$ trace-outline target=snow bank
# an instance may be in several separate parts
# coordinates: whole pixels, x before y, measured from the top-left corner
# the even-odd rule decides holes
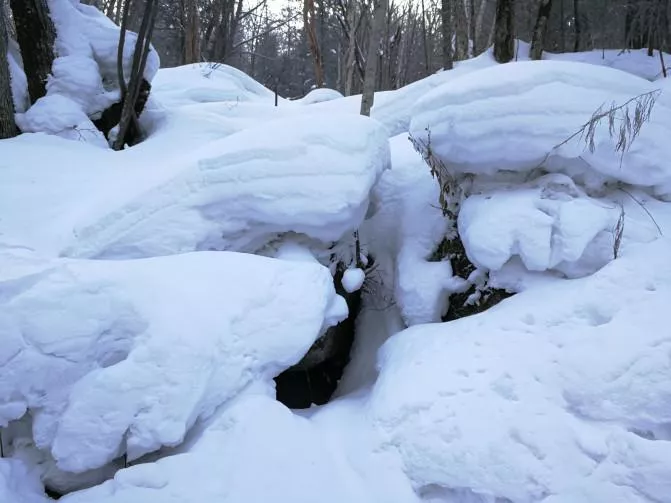
[[[189,452],[165,458],[153,464],[140,465],[118,472],[114,479],[98,487],[69,495],[61,500],[65,503],[137,503],[149,501],[159,501],[163,503],[195,503],[216,501],[222,503],[277,501],[297,503],[313,503],[317,500],[324,503],[367,503],[371,501],[360,478],[352,470],[341,454],[323,441],[321,431],[308,421],[296,415],[269,397],[252,395],[239,399],[211,424]]]
[[[667,501],[671,490],[671,444],[666,442],[671,415],[668,404],[671,399],[671,336],[665,314],[671,294],[670,240],[660,240],[652,244],[636,247],[592,276],[578,280],[558,280],[517,295],[485,313],[444,324],[413,327],[392,338],[381,351],[381,375],[371,395],[371,412],[388,445],[396,447],[417,490],[447,497],[456,489],[518,502],[537,501],[584,503],[599,501]]]
[[[340,322],[342,301],[337,301],[329,271],[318,264],[289,262],[233,253],[199,253],[137,261],[40,260],[25,252],[3,250],[3,277],[0,286],[0,332],[3,342],[0,351],[0,425],[21,417],[28,408],[34,415],[33,433],[37,447],[49,449],[61,469],[76,472],[98,467],[126,451],[130,460],[166,445],[178,445],[196,420],[207,416],[253,381],[268,382],[282,370],[299,361],[324,327]]]
[[[273,122],[243,131],[205,148],[196,154],[197,162],[173,177],[144,192],[137,192],[122,204],[95,215],[90,224],[79,226],[77,242],[65,252],[69,255],[83,257],[141,257],[204,249],[256,251],[279,234],[293,232],[306,235],[323,243],[336,241],[357,228],[366,215],[371,188],[390,161],[385,133],[375,122],[362,117],[351,117],[338,121],[324,121],[312,115]]]
[[[654,187],[661,193],[671,193],[671,171],[665,161],[670,155],[668,143],[663,139],[669,137],[671,126],[667,118],[671,111],[665,99],[658,100],[649,123],[644,125],[640,135],[621,159],[615,149],[616,139],[609,138],[607,122],[596,130],[594,153],[590,152],[579,138],[553,152],[553,148],[568,138],[587,122],[598,107],[612,101],[621,105],[635,96],[657,89],[654,85],[640,78],[612,69],[574,63],[542,61],[497,66],[464,76],[433,91],[416,105],[411,124],[411,134],[426,144],[430,139],[433,152],[454,170],[459,172],[492,175],[501,171],[528,172],[541,165],[548,154],[553,153],[545,164],[547,169],[562,171],[582,180],[584,185],[598,188],[611,179],[642,186]]]
[[[160,101],[167,106],[179,106],[196,103],[227,102],[262,102],[271,107],[274,103],[274,93],[241,71],[228,65],[213,63],[201,63],[173,68],[161,69],[154,80],[153,85],[154,91],[161,95]]]
[[[38,473],[34,470],[29,469],[24,463],[18,460],[0,458],[0,501],[7,503],[46,503],[51,500],[45,496],[43,487],[40,481]]]

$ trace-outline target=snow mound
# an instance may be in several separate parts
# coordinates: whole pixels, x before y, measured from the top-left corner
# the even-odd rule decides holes
[[[311,91],[305,96],[302,98],[294,101],[294,103],[305,105],[309,105],[324,102],[336,100],[343,98],[343,95],[338,91],[333,89],[323,88],[319,88]]]
[[[178,106],[196,103],[225,102],[246,102],[251,101],[264,102],[270,106],[274,104],[274,93],[241,71],[228,65],[213,63],[200,63],[173,68],[161,69],[153,82],[153,90],[161,95],[161,102],[167,106]]]
[[[324,503],[367,503],[371,501],[363,486],[363,482],[348,465],[343,456],[323,441],[321,431],[305,419],[298,416],[271,398],[260,395],[248,395],[238,400],[213,422],[188,452],[162,459],[152,464],[137,465],[117,473],[114,479],[94,488],[71,494],[60,500],[66,503],[137,503],[157,500],[163,503],[189,503],[212,502],[229,503],[275,501],[298,503],[313,503],[317,500]]]
[[[671,444],[667,441],[671,414],[668,405],[671,399],[671,338],[666,317],[671,291],[670,240],[663,239],[633,248],[589,278],[557,281],[522,292],[485,313],[444,324],[415,326],[395,336],[384,347],[380,356],[381,374],[371,394],[371,412],[388,445],[395,447],[402,456],[405,469],[419,492],[439,493],[468,488],[473,494],[519,502],[543,501],[581,503],[600,501],[667,501],[671,490]]]
[[[98,467],[127,451],[130,460],[166,445],[178,445],[196,420],[211,415],[217,407],[254,382],[268,383],[284,369],[298,362],[322,331],[342,319],[342,299],[336,296],[329,270],[315,263],[295,263],[242,254],[206,252],[134,261],[84,261],[64,259],[41,260],[25,252],[5,249],[0,258],[3,265],[0,287],[0,366],[0,424],[5,425],[30,410],[34,418],[33,433],[36,446],[49,450],[62,470],[79,472]]]
[[[565,262],[572,264],[579,261],[589,246],[601,237],[606,249],[600,249],[601,257],[592,264],[584,264],[590,274],[607,263],[612,256],[615,238],[615,228],[621,209],[614,204],[607,205],[590,198],[580,191],[567,176],[556,174],[539,178],[530,184],[514,186],[471,196],[464,201],[458,219],[459,232],[469,259],[474,265],[490,270],[498,270],[515,255],[519,255],[529,271],[540,271],[556,268]],[[593,260],[598,257],[593,254],[589,258]]]
[[[14,459],[6,459],[0,458],[0,501],[7,503],[45,503],[52,501],[44,495],[44,490],[39,478],[39,474],[34,470],[31,471],[22,461]]]
[[[367,118],[355,116],[338,121],[320,121],[317,117],[305,116],[277,121],[243,131],[204,148],[196,154],[197,161],[171,178],[127,200],[103,213],[96,213],[90,224],[77,228],[78,240],[65,254],[80,257],[142,257],[205,249],[256,251],[279,234],[292,232],[306,235],[323,243],[338,240],[358,227],[365,217],[369,204],[369,194],[380,174],[389,164],[388,141],[381,127]]]
[[[413,136],[424,144],[430,143],[433,153],[456,172],[493,175],[500,171],[529,172],[545,163],[546,169],[565,172],[576,178],[580,177],[584,185],[599,188],[607,181],[615,180],[637,185],[656,188],[661,192],[670,192],[671,169],[665,161],[670,155],[668,142],[663,139],[671,135],[671,125],[667,119],[671,112],[667,99],[659,99],[654,107],[650,121],[644,125],[639,136],[622,157],[614,150],[618,139],[609,137],[608,120],[596,129],[594,151],[590,152],[579,137],[560,148],[554,149],[580,129],[600,106],[613,102],[620,105],[637,96],[657,89],[654,84],[617,70],[578,63],[539,61],[496,66],[467,75],[438,88],[423,98],[415,107],[410,128]]]

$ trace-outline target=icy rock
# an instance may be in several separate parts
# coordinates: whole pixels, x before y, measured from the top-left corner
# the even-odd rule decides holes
[[[269,382],[284,369],[298,362],[315,340],[326,321],[339,322],[330,311],[341,313],[329,270],[317,264],[288,262],[242,254],[206,252],[134,261],[84,261],[64,259],[40,260],[28,253],[5,249],[0,257],[2,265],[0,285],[0,425],[19,418],[27,408],[34,415],[33,436],[37,447],[49,450],[62,470],[80,472],[99,467],[126,451],[130,460],[166,445],[178,445],[195,421],[213,414],[214,410],[253,382]]]
[[[650,121],[644,125],[639,136],[622,157],[614,149],[619,138],[610,138],[607,120],[596,130],[593,153],[579,137],[558,149],[552,150],[579,130],[599,107],[612,102],[619,106],[639,95],[653,91],[659,87],[638,77],[613,69],[578,63],[550,61],[539,61],[497,66],[471,73],[437,88],[415,105],[410,128],[411,134],[423,144],[431,143],[432,152],[456,172],[493,175],[503,171],[528,172],[545,163],[547,169],[568,174],[585,186],[597,190],[609,181],[622,181],[630,184],[656,188],[659,193],[666,193],[671,179],[671,169],[665,161],[671,154],[667,139],[671,133],[671,126],[667,119],[671,112],[670,104],[662,97],[656,102]]]
[[[371,394],[370,413],[389,445],[396,448],[415,487],[467,488],[475,492],[521,502],[548,500],[565,502],[624,501],[666,501],[670,493],[671,445],[660,437],[643,438],[631,431],[655,431],[671,420],[668,404],[671,397],[671,335],[665,315],[671,295],[671,241],[664,239],[630,248],[627,253],[590,277],[536,286],[482,314],[448,323],[413,327],[391,338],[380,354],[381,374]]]

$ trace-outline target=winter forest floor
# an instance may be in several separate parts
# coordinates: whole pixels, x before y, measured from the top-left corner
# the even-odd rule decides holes
[[[159,70],[142,121],[148,140],[117,153],[83,135],[25,134],[0,143],[0,503],[47,503],[45,489],[65,503],[421,503],[671,503],[671,325],[666,317],[671,301],[671,85],[660,76],[659,61],[640,52],[597,51],[496,65],[488,53],[398,90],[377,93],[371,119],[358,116],[360,96],[343,97],[333,90],[317,90],[301,100],[275,102],[273,93],[234,68],[206,64]],[[283,397],[331,387],[318,406],[292,410],[276,399],[276,376]],[[599,108],[611,112],[579,134]],[[353,232],[360,230],[362,253],[357,261]]]

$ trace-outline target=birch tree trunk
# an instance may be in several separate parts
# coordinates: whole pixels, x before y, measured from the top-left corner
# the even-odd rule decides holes
[[[11,0],[10,3],[17,32],[17,37],[23,59],[24,67],[28,82],[28,87],[31,103],[35,102],[46,94],[46,82],[51,70],[54,57],[54,44],[56,36],[56,32],[51,18],[46,0]]]
[[[552,0],[540,0],[538,15],[533,32],[532,42],[531,43],[529,57],[533,60],[540,60],[544,49],[546,32],[547,34],[548,21],[552,6]]]

